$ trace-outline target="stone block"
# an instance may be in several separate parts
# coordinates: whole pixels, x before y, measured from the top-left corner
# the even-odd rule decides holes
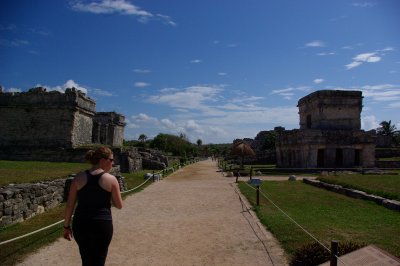
[[[400,211],[400,201],[392,200],[390,200],[386,199],[382,201],[383,206],[389,209],[393,210]]]
[[[11,199],[13,197],[14,193],[14,191],[10,190],[3,190],[0,192],[6,200],[9,199]]]

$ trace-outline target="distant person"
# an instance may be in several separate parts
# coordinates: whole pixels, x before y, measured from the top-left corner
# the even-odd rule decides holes
[[[114,158],[112,151],[108,148],[102,147],[95,150],[88,151],[85,158],[92,165],[91,169],[87,170],[76,175],[71,184],[64,216],[64,238],[70,241],[73,236],[78,244],[83,266],[104,265],[106,260],[109,245],[113,235],[113,227],[111,209],[111,201],[117,209],[122,209],[122,201],[119,184],[115,176],[107,173],[112,167]],[[74,210],[75,211],[71,227],[71,221]],[[77,207],[75,208],[77,202]]]

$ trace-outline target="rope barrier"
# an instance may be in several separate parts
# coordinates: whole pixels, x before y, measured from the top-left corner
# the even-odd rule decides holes
[[[149,177],[149,178],[144,181],[144,182],[136,187],[129,190],[127,190],[120,193],[122,194],[127,193],[137,189],[139,188],[149,181],[152,177]]]
[[[45,230],[54,226],[63,222],[64,222],[64,219],[55,223],[45,227],[32,232],[26,234],[12,239],[1,242],[0,241],[0,246],[7,243],[12,242],[19,239],[32,235],[41,231]]]
[[[324,248],[329,252],[331,252],[331,250],[327,247],[319,240],[315,237],[298,223],[285,212],[278,206],[263,192],[259,188],[260,193],[271,203],[280,211],[286,216],[295,224],[301,229],[308,235]],[[336,254],[335,256],[338,260],[340,262],[344,265],[347,266]],[[255,188],[246,183],[245,184],[254,190],[256,190]]]
[[[323,247],[330,252],[330,249],[328,248],[321,242],[304,228],[292,218],[278,206],[270,199],[269,198],[265,193],[261,191],[261,189],[260,188],[260,193],[280,211],[286,216],[295,224],[300,228],[307,234],[316,241]],[[248,186],[254,190],[255,190],[255,188],[246,183],[244,183]]]

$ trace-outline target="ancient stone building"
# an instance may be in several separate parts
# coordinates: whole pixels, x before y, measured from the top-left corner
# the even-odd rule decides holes
[[[124,121],[125,120],[124,116],[114,112],[99,112],[95,114],[93,122],[93,131],[92,135],[93,143],[100,143],[108,145],[115,147],[120,147],[123,143],[123,138],[124,128],[126,124]]]
[[[109,145],[113,147],[122,147],[125,122],[123,116],[114,112],[106,113],[96,113],[96,102],[74,88],[66,89],[65,93],[54,91],[47,92],[45,88],[39,87],[25,92],[18,93],[0,92],[0,159],[27,160],[41,160],[64,161],[79,161],[82,155],[78,148],[97,143]]]
[[[335,168],[358,167],[375,167],[375,131],[366,132],[360,129],[361,125],[360,115],[362,110],[362,93],[357,91],[322,90],[311,93],[298,101],[298,105],[300,118],[300,129],[291,130],[277,129],[277,140],[276,144],[277,162],[277,167],[314,168]]]

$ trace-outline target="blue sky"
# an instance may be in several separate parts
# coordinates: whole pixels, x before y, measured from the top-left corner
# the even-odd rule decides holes
[[[49,90],[63,91],[67,87],[75,86],[97,101],[97,111],[115,111],[124,115],[127,121],[125,139],[137,139],[140,133],[152,138],[159,133],[184,134],[193,142],[200,138],[204,143],[228,143],[237,138],[254,138],[259,131],[272,129],[276,126],[283,126],[287,129],[299,128],[299,121],[297,103],[300,98],[316,90],[328,89],[361,90],[363,94],[362,128],[368,130],[377,127],[382,120],[391,120],[400,129],[400,0],[355,1],[349,0],[308,0],[302,1],[274,0],[203,0],[199,1],[177,0],[84,0],[68,1],[40,0],[36,1],[14,0],[0,0],[0,83],[5,91],[25,91],[37,85],[45,86]]]

